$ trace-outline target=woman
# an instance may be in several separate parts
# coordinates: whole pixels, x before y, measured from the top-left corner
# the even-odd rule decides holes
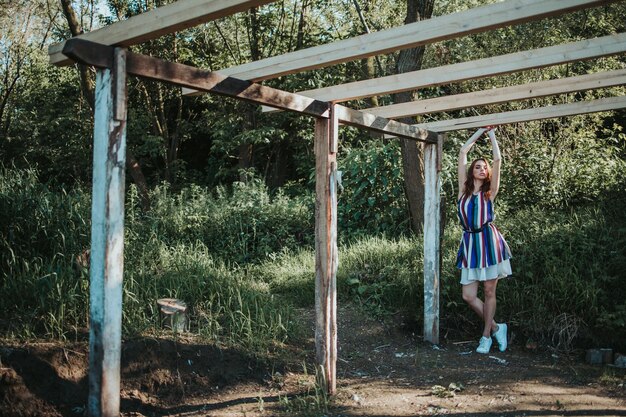
[[[462,297],[484,322],[483,333],[476,351],[483,354],[488,354],[492,344],[492,336],[498,342],[500,351],[505,351],[507,347],[507,325],[503,323],[498,324],[494,320],[496,305],[496,289],[499,279],[511,275],[510,250],[506,242],[494,224],[494,201],[498,192],[500,180],[501,156],[493,128],[481,128],[463,145],[459,153],[458,166],[459,191],[458,196],[458,215],[464,230],[457,258],[457,266],[461,271]],[[467,170],[467,154],[477,140],[486,131],[491,141],[493,153],[493,166],[491,169],[486,159],[480,158],[473,161]],[[477,297],[478,283],[483,281],[484,291],[484,302]]]

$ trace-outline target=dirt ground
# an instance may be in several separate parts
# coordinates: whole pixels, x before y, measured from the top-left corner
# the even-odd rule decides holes
[[[167,337],[126,340],[123,345],[121,406],[122,416],[195,416],[246,417],[298,415],[338,417],[361,416],[409,416],[428,415],[487,416],[626,416],[626,369],[585,365],[582,355],[558,355],[545,349],[529,349],[524,341],[516,341],[514,328],[509,351],[500,354],[495,344],[490,355],[480,355],[474,352],[475,342],[444,334],[444,339],[440,346],[430,345],[393,320],[383,323],[367,317],[352,305],[339,308],[339,349],[337,395],[327,401],[314,388],[314,348],[312,338],[287,362],[258,360],[235,350],[199,343],[190,337],[176,339]],[[0,343],[0,416],[80,416],[86,414],[88,346],[86,342],[68,343]]]

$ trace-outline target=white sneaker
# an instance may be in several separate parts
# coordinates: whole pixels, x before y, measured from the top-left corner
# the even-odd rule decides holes
[[[477,347],[476,352],[483,354],[488,354],[490,350],[492,343],[492,339],[489,337],[484,336],[480,338],[478,349]]]
[[[495,338],[498,343],[500,352],[504,352],[507,348],[507,325],[503,323],[499,324],[498,325],[498,330],[491,335]]]

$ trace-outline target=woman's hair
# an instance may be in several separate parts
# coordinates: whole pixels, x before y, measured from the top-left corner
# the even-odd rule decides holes
[[[475,166],[478,161],[483,161],[486,165],[487,174],[485,179],[480,189],[483,193],[485,199],[490,199],[491,175],[491,168],[488,161],[484,158],[477,158],[471,163],[467,173],[466,178],[464,185],[463,196],[468,197],[472,195],[474,188],[474,182],[473,171]]]

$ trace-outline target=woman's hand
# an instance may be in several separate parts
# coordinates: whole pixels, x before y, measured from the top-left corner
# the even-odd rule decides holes
[[[471,148],[485,131],[488,130],[485,128],[480,128],[471,136],[461,148],[460,152],[463,153],[467,154],[468,152]]]

